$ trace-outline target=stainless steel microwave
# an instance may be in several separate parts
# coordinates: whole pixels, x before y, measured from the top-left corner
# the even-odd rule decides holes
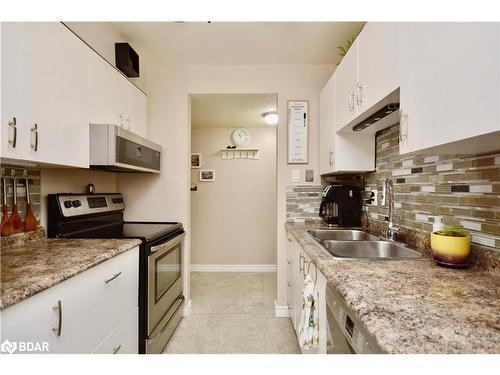
[[[133,172],[160,173],[161,146],[115,125],[109,124],[90,124],[90,167],[96,169],[102,169],[117,172]]]

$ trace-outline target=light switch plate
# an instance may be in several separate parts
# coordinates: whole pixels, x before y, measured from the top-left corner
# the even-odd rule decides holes
[[[314,170],[310,169],[309,169],[305,171],[305,181],[308,182],[313,182],[314,180]]]
[[[298,169],[292,169],[291,174],[292,174],[291,177],[292,182],[296,183],[300,182],[300,170]]]

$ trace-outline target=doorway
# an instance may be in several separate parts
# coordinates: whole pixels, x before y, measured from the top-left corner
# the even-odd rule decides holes
[[[198,94],[190,96],[191,140],[191,195],[190,199],[191,289],[191,313],[181,323],[166,349],[165,353],[300,353],[290,319],[275,318],[277,235],[276,220],[277,174],[277,94]],[[273,332],[263,336],[262,332]]]
[[[277,98],[277,94],[191,94],[191,220],[190,230],[191,236],[191,270],[214,272],[226,271],[233,272],[276,272],[276,222]]]

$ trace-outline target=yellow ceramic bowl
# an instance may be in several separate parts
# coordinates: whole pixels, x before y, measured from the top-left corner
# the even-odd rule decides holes
[[[439,264],[447,266],[464,266],[468,265],[470,253],[470,246],[471,240],[470,236],[464,237],[458,237],[444,236],[433,233],[431,233],[431,247],[433,251],[433,259]]]

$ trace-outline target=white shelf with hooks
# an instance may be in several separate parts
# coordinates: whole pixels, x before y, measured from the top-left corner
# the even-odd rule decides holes
[[[221,156],[223,160],[240,159],[251,159],[255,160],[259,159],[259,149],[247,148],[237,148],[235,149],[222,149],[221,152]]]

